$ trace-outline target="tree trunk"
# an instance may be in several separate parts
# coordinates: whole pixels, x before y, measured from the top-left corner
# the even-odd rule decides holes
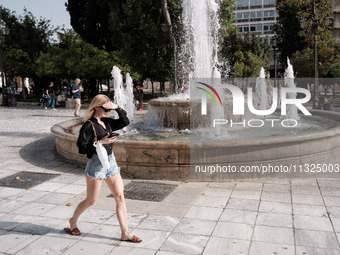
[[[167,2],[167,0],[161,0],[163,14],[169,27],[170,36],[171,38],[171,42],[173,47],[174,53],[174,66],[175,64],[174,71],[174,91],[178,90],[177,85],[178,74],[182,68],[180,68],[180,62],[178,55],[176,39],[175,32],[172,23],[168,7]]]
[[[154,84],[153,80],[151,80],[152,88],[152,97],[154,97]]]
[[[167,3],[167,0],[161,0],[163,13],[169,27],[170,33],[172,33],[172,24],[169,11]]]
[[[26,89],[25,91],[26,88],[24,83],[24,79],[25,78],[21,77],[22,87],[22,91],[23,99],[26,99]]]

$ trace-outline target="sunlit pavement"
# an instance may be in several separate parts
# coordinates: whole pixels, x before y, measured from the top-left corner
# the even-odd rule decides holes
[[[160,202],[127,199],[129,228],[133,234],[143,239],[142,243],[137,244],[120,241],[120,229],[115,213],[115,203],[108,188],[104,185],[98,202],[84,213],[79,220],[79,228],[82,232],[82,236],[72,236],[65,233],[63,228],[68,226],[68,219],[72,214],[78,202],[85,198],[86,188],[82,167],[66,162],[56,152],[54,137],[50,133],[51,126],[56,123],[74,118],[72,109],[45,110],[37,106],[21,106],[16,108],[0,107],[0,181],[9,176],[14,175],[17,182],[22,182],[20,188],[0,186],[0,254],[129,254],[144,255],[206,254],[210,255],[225,254],[340,254],[339,238],[340,232],[340,183],[338,179],[266,179],[258,181],[202,182],[185,182],[132,180],[124,179],[125,186],[132,182],[162,183],[176,185],[175,189]],[[25,187],[29,177],[20,172],[32,173],[35,181],[41,181],[39,185]],[[81,117],[86,112],[82,108]]]

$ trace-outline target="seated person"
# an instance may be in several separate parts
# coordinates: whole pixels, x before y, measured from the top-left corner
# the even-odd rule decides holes
[[[64,86],[62,91],[60,95],[58,95],[56,104],[59,105],[59,102],[63,102],[67,101],[67,99],[71,97],[70,91],[68,90],[66,86]]]
[[[143,85],[137,85],[134,92],[134,96],[136,101],[137,111],[142,111],[143,109],[143,95],[144,97],[143,88],[144,90]],[[140,82],[137,83],[140,84]]]

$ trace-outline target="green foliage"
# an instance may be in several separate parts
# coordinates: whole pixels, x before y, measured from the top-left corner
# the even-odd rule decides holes
[[[36,62],[37,64],[37,76],[42,77],[62,77],[66,73],[65,69],[65,65],[61,64],[66,61],[63,57],[63,50],[57,46],[51,46],[48,51],[49,52],[42,52]]]
[[[225,37],[226,36],[233,31],[236,31],[236,27],[232,25],[232,23],[234,19],[235,18],[233,14],[234,8],[234,1],[232,0],[222,0],[221,2],[220,0],[219,16],[219,20],[221,28],[220,27],[220,32],[221,36]]]
[[[146,77],[163,81],[169,79],[173,74],[174,57],[173,56],[173,45],[169,31],[163,31],[162,27],[166,22],[162,10],[161,1],[157,0],[148,1],[132,0],[69,0],[67,6],[69,12],[71,17],[71,24],[76,32],[80,34],[85,41],[108,51],[115,51],[116,55],[120,57],[120,62],[129,65],[134,71],[139,73]],[[174,20],[180,12],[180,0],[173,0],[168,2],[171,12],[171,16]]]
[[[1,44],[1,50],[3,62],[3,70],[7,75],[9,77],[19,76],[36,78],[36,66],[35,62],[39,56],[41,51],[42,52],[46,51],[49,45],[49,38],[55,30],[49,25],[50,20],[41,19],[39,20],[35,19],[32,13],[25,11],[23,16],[16,17],[14,13],[0,5],[0,13],[1,21],[9,30],[9,34],[5,36]]]
[[[220,28],[219,33],[219,54],[218,54],[220,62],[228,64],[228,52],[232,52],[236,53],[237,49],[235,50],[234,44],[228,42],[233,39],[231,38],[235,39],[234,43],[236,43],[236,35],[237,29],[232,23],[235,18],[233,14],[234,8],[234,0],[220,0],[219,17]],[[227,65],[219,68],[223,76],[227,75]]]
[[[297,15],[299,8],[296,3],[296,1],[286,0],[277,0],[277,4],[276,6],[279,16],[277,19],[277,23],[275,27],[276,32],[277,36],[277,46],[280,53],[279,57],[279,61],[283,66],[287,66],[287,58],[291,59],[293,55],[296,51],[301,51],[304,47],[304,43],[303,38],[299,35],[302,30],[299,21],[300,17]]]
[[[30,57],[28,53],[20,49],[17,49],[13,48],[15,49],[10,49],[7,53],[5,58],[4,59],[4,68],[5,66],[6,73],[13,77],[17,74],[21,74],[24,77],[32,73],[32,69],[34,69],[34,66],[28,66],[25,64],[30,62]]]
[[[297,73],[297,77],[314,77],[314,33],[312,20],[314,19],[313,0],[278,0],[277,7],[279,14],[277,32],[279,40],[278,43],[278,47],[281,54],[281,62],[285,65],[287,57],[291,58],[294,69]],[[315,17],[317,21],[316,36],[317,41],[318,65],[319,76],[322,77],[333,75],[332,68],[340,60],[339,43],[335,42],[329,29],[324,26],[324,19],[328,16],[332,16],[332,3],[339,0],[315,0]],[[300,26],[299,22],[303,17],[306,21],[307,27],[303,30]]]
[[[335,64],[330,67],[330,74],[334,77],[338,77],[339,79],[340,75],[340,64],[338,63]]]
[[[264,51],[263,49],[259,55],[254,54],[250,51],[244,51],[246,52],[238,51],[235,53],[237,59],[233,67],[233,71],[231,75],[234,77],[257,77],[259,76],[261,67],[265,67],[265,69],[268,65],[268,61],[264,56]]]
[[[43,20],[36,20],[33,15],[25,10],[24,16],[17,17],[13,12],[0,6],[1,23],[10,29],[9,35],[2,37],[1,46],[3,69],[6,73],[8,77],[20,76],[33,78],[36,87],[36,91],[41,91],[42,86],[46,86],[47,82],[52,80],[56,82],[65,79],[72,79],[79,77],[92,81],[99,79],[110,79],[113,65],[117,65],[124,73],[129,72],[133,78],[140,78],[140,75],[131,71],[131,67],[118,61],[120,58],[118,52],[110,52],[99,49],[91,44],[84,42],[81,37],[72,30],[64,30],[58,31],[59,41],[49,41],[50,37],[56,30],[49,25],[49,21]],[[90,84],[90,90],[95,91],[94,84]]]
[[[60,43],[51,46],[46,53],[41,54],[37,61],[38,68],[37,73],[40,77],[56,77],[69,79],[73,79],[76,77],[82,77],[88,79],[109,79],[111,76],[110,70],[111,72],[113,65],[117,65],[125,72],[130,72],[130,68],[118,64],[116,60],[117,56],[113,53],[109,53],[104,50],[101,50],[88,43],[84,42],[74,31],[70,30],[59,33]],[[136,76],[133,72],[131,75]]]
[[[230,67],[230,75],[234,77],[256,77],[259,75],[261,67],[268,68],[271,57],[270,53],[271,53],[270,47],[267,40],[263,40],[254,33],[250,34],[250,33],[243,35],[245,36],[238,35],[236,31],[232,31],[229,35],[226,36],[225,42],[222,53],[227,60]]]
[[[290,59],[296,73],[295,77],[313,77],[314,75],[314,63],[313,50],[309,48],[307,48],[300,51],[296,51],[296,52],[291,59]]]

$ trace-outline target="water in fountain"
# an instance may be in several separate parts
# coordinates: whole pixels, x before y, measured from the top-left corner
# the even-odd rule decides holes
[[[124,108],[127,112],[128,118],[129,118],[131,122],[133,119],[135,108],[134,102],[133,85],[133,80],[128,72],[126,75],[126,86],[125,91],[126,91],[125,95],[126,99],[125,98],[126,103],[124,107],[126,108]]]
[[[219,4],[214,0],[182,0],[182,16],[184,35],[184,44],[180,46],[181,51],[179,55],[180,61],[180,67],[181,71],[179,71],[181,84],[180,94],[173,95],[166,98],[157,99],[157,101],[149,102],[148,109],[148,119],[153,125],[155,120],[161,120],[160,123],[166,127],[173,127],[177,129],[189,128],[190,124],[189,116],[194,117],[190,111],[190,105],[189,98],[193,96],[192,91],[190,91],[190,81],[197,79],[206,79],[211,86],[216,81],[212,78],[221,78],[220,72],[217,69],[218,33],[220,26],[218,20],[218,14]],[[225,115],[220,112],[223,108],[210,112],[211,119],[217,118],[221,118]]]
[[[217,14],[219,7],[218,3],[214,0],[182,0],[182,7],[183,11],[182,16],[184,32],[184,39],[185,43],[183,47],[186,54],[184,58],[184,62],[187,69],[183,71],[183,75],[188,77],[181,77],[184,81],[183,87],[185,92],[189,90],[189,79],[196,78],[220,78],[221,76],[216,66],[217,62],[218,42],[218,31],[220,27]]]
[[[294,77],[293,67],[291,64],[289,59],[287,59],[288,67],[287,65],[285,80],[285,85],[291,88],[295,88]],[[300,120],[300,119],[296,105],[289,104],[288,106],[287,104],[287,119]],[[296,93],[287,93],[287,98],[296,98]],[[293,125],[294,123],[292,122],[291,124]]]
[[[256,91],[260,101],[259,110],[265,110],[269,109],[269,96],[267,90],[267,85],[265,76],[265,72],[263,67],[261,67],[260,75],[257,79],[256,84]]]
[[[123,78],[121,71],[117,66],[114,66],[111,73],[113,78],[114,78],[114,102],[121,107],[127,111],[128,118],[132,123],[134,111],[133,96],[133,82],[131,77],[128,72],[126,75],[126,83],[124,87]]]

